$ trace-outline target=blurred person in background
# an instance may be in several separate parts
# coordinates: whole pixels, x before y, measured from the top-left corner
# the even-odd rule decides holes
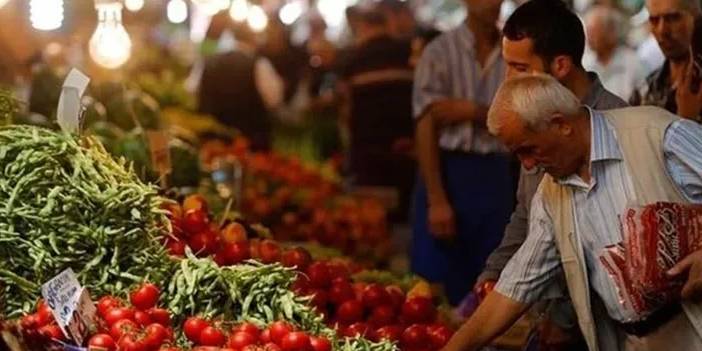
[[[644,82],[646,76],[645,69],[634,50],[629,48],[623,43],[626,30],[623,16],[618,10],[612,7],[597,4],[586,13],[585,20],[588,47],[583,58],[583,67],[598,74],[604,87],[624,99],[629,99],[634,89]]]
[[[416,68],[423,52],[426,47],[430,42],[441,34],[439,30],[431,28],[427,29],[418,29],[411,41],[411,50],[410,65],[414,68]]]
[[[646,7],[649,13],[649,23],[651,30],[666,58],[664,65],[649,75],[646,80],[634,93],[630,101],[631,105],[654,105],[665,109],[682,117],[699,120],[702,109],[702,96],[692,93],[689,88],[689,83],[691,64],[689,52],[694,26],[694,19],[701,14],[699,0],[646,0]]]
[[[497,27],[502,0],[464,0],[469,16],[460,26],[437,37],[426,48],[416,69],[413,98],[413,112],[416,122],[415,138],[420,175],[415,192],[413,215],[413,236],[411,254],[413,272],[432,282],[442,284],[451,305],[457,305],[471,289],[488,255],[499,243],[506,223],[513,208],[514,186],[509,158],[503,145],[488,133],[485,123],[488,107],[505,74],[505,64],[500,53],[500,33]]]
[[[360,186],[369,186],[392,187],[399,193],[399,207],[396,212],[396,219],[403,220],[408,215],[411,190],[414,184],[414,162],[408,156],[394,151],[394,145],[398,140],[411,138],[413,131],[411,104],[413,73],[409,63],[410,52],[407,43],[396,39],[387,32],[387,20],[383,13],[373,8],[360,9],[354,48],[349,51],[342,68],[342,76],[347,93],[348,113],[348,128],[350,140],[349,167],[353,183]]]
[[[417,22],[411,9],[407,1],[393,0],[380,0],[377,4],[378,8],[385,16],[387,20],[387,27],[390,35],[397,39],[408,41],[412,39],[417,29]]]
[[[261,48],[260,53],[269,60],[284,83],[284,101],[289,102],[296,92],[305,70],[308,62],[307,54],[304,49],[293,45],[291,41],[289,28],[277,18],[279,16],[273,16],[269,21],[265,31],[265,41]]]
[[[271,112],[280,107],[283,102],[284,92],[284,82],[276,72],[269,60],[257,53],[257,45],[256,36],[246,24],[237,24],[229,22],[237,42],[235,50],[213,55],[206,60],[202,75],[198,94],[199,102],[199,112],[214,115],[222,124],[238,129],[251,140],[252,148],[259,150],[269,149],[271,141]]]

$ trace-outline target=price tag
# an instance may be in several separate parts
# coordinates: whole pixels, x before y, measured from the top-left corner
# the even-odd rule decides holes
[[[45,283],[42,287],[42,295],[45,301],[52,311],[54,317],[64,334],[70,337],[77,345],[81,345],[94,325],[96,310],[87,290],[80,285],[73,271],[69,268]]]
[[[148,131],[147,135],[153,168],[158,172],[161,177],[163,177],[167,174],[171,173],[172,169],[169,147],[168,143],[169,139],[166,133],[161,131]]]
[[[57,111],[57,121],[61,129],[66,132],[75,133],[79,132],[81,123],[82,107],[80,101],[91,79],[74,67],[69,73],[64,82],[59,100]]]

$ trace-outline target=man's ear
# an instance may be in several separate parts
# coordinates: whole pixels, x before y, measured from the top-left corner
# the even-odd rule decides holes
[[[550,122],[550,126],[557,132],[561,135],[566,137],[574,135],[574,129],[572,123],[561,113],[556,113],[552,114]]]
[[[571,57],[564,55],[559,55],[552,60],[550,66],[550,72],[556,79],[560,81],[570,74],[574,67]]]

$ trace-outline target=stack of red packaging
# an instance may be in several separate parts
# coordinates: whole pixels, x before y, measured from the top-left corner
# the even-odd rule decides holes
[[[644,318],[658,309],[679,299],[681,288],[685,281],[685,276],[672,279],[665,273],[688,255],[702,248],[702,206],[663,202],[659,202],[642,207],[630,207],[624,213],[622,219],[623,242],[619,245],[607,248],[600,258],[602,263],[615,281],[619,290],[621,302],[632,307],[640,317]]]

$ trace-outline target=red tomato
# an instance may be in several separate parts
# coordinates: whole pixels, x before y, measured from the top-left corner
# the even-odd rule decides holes
[[[318,261],[311,264],[307,269],[307,275],[309,279],[312,286],[318,288],[327,288],[330,284],[331,278],[327,264],[324,262]]]
[[[240,263],[246,260],[251,258],[250,250],[248,242],[239,242],[224,244],[217,254],[221,257],[225,265],[231,265]]]
[[[121,306],[121,302],[118,299],[111,296],[105,296],[98,300],[97,306],[98,314],[103,318],[108,314],[106,313],[114,307],[118,307]]]
[[[427,331],[431,345],[434,348],[439,349],[446,345],[447,343],[453,335],[454,332],[449,328],[443,325],[434,325],[427,327]]]
[[[245,322],[234,327],[232,331],[233,333],[238,332],[245,332],[250,334],[258,338],[261,332],[260,331],[258,327],[252,323]]]
[[[148,347],[154,349],[162,345],[169,337],[169,333],[166,327],[160,324],[154,323],[147,326],[144,331],[145,335],[143,340]]]
[[[429,338],[426,327],[422,325],[418,324],[413,324],[404,331],[402,335],[401,341],[402,347],[413,348],[422,348],[427,346],[429,342]]]
[[[217,242],[216,234],[208,230],[197,233],[189,239],[188,243],[193,252],[201,256],[206,256],[214,252]]]
[[[221,347],[225,343],[226,339],[224,333],[218,329],[212,326],[208,326],[203,329],[199,337],[199,341],[200,345],[207,346],[214,346]]]
[[[139,339],[135,336],[130,334],[126,334],[119,340],[118,345],[120,351],[147,351],[148,347],[145,342],[141,339]]]
[[[91,347],[96,347],[101,348],[107,351],[114,351],[116,348],[116,344],[114,340],[110,335],[106,334],[96,334],[89,339],[88,345]]]
[[[264,240],[259,247],[260,260],[264,263],[272,263],[280,261],[281,250],[278,244],[271,240]]]
[[[348,324],[360,321],[363,319],[363,313],[364,311],[363,306],[360,301],[356,300],[350,300],[341,304],[338,308],[336,312],[336,316],[339,321],[343,323]]]
[[[208,229],[209,223],[209,219],[206,212],[198,209],[191,209],[186,212],[182,221],[182,225],[186,235],[193,235],[201,232]]]
[[[177,256],[181,257],[185,255],[185,251],[186,245],[185,241],[181,240],[172,240],[174,241],[169,241],[167,245],[166,246],[170,255]]]
[[[400,309],[402,306],[405,300],[405,294],[403,290],[399,287],[395,285],[389,285],[391,286],[386,286],[386,291],[387,291],[390,298],[392,304],[396,309]]]
[[[392,324],[395,320],[395,310],[389,305],[376,306],[372,311],[371,315],[368,320],[370,324],[376,327],[380,327]]]
[[[281,321],[273,322],[269,327],[270,333],[270,341],[276,344],[280,345],[284,337],[291,332],[293,329],[289,323]]]
[[[209,323],[203,319],[196,317],[191,317],[186,320],[183,325],[183,329],[184,333],[189,340],[195,343],[199,343],[200,335],[205,328],[209,327]]]
[[[347,281],[349,280],[351,274],[346,264],[342,263],[329,263],[327,264],[330,276],[332,280],[341,279]]]
[[[364,336],[368,334],[370,328],[369,327],[367,323],[361,322],[356,322],[358,323],[354,323],[347,327],[344,334],[348,337]]]
[[[150,308],[147,312],[152,322],[160,324],[166,327],[169,327],[171,322],[170,313],[166,310],[162,308]]]
[[[111,326],[110,330],[110,334],[114,340],[119,340],[123,335],[128,334],[139,329],[137,325],[134,321],[127,319],[123,319],[116,322]]]
[[[186,197],[183,202],[182,209],[186,211],[193,210],[200,210],[206,213],[208,210],[206,199],[202,195],[198,194],[193,194]]]
[[[228,342],[226,346],[235,349],[241,349],[247,346],[256,344],[258,338],[254,335],[250,333],[243,331],[238,331],[233,333]]]
[[[338,280],[334,282],[329,290],[329,300],[337,306],[347,301],[355,299],[355,293],[353,287],[349,282],[345,281],[340,281]]]
[[[423,297],[415,297],[407,300],[402,307],[402,315],[408,323],[430,323],[434,321],[436,313],[436,309],[431,299]]]
[[[37,326],[40,327],[54,322],[53,314],[51,308],[41,300],[40,300],[37,306],[37,310],[36,317]]]
[[[309,295],[308,291],[310,288],[310,284],[309,279],[305,274],[299,273],[296,279],[291,288],[291,289],[299,295]]]
[[[386,290],[381,286],[377,284],[369,284],[365,289],[363,293],[362,300],[365,306],[372,308],[385,305],[389,305],[391,302],[390,296]]]
[[[403,333],[403,329],[399,326],[394,325],[392,326],[385,326],[376,330],[374,334],[374,341],[378,342],[385,339],[395,342],[399,342],[401,338]]]
[[[152,323],[152,321],[150,317],[147,312],[141,311],[139,310],[134,312],[134,320],[140,327],[144,327]]]
[[[322,289],[313,289],[308,293],[313,297],[311,301],[311,304],[321,310],[326,310],[327,305],[328,301],[328,295],[326,291]]]
[[[153,284],[149,283],[145,283],[130,293],[130,301],[137,309],[142,310],[147,310],[154,307],[158,301],[160,292],[157,286]]]
[[[57,324],[49,324],[44,326],[43,326],[38,330],[40,334],[48,338],[52,339],[61,340],[65,340],[65,336],[60,328]]]
[[[312,260],[312,258],[309,252],[303,248],[298,247],[287,251],[283,254],[282,259],[282,264],[287,267],[294,267],[300,271],[305,271],[310,264]]]
[[[310,340],[309,336],[303,332],[289,332],[282,340],[280,346],[283,351],[306,351],[311,349]]]
[[[108,311],[104,318],[108,326],[112,326],[116,322],[122,319],[134,320],[134,311],[132,308],[122,307],[114,307]]]
[[[310,344],[312,348],[313,351],[331,351],[332,347],[331,343],[327,338],[323,337],[316,337],[312,336],[311,338],[310,336]]]
[[[280,347],[277,345],[273,343],[269,342],[270,343],[266,343],[263,347],[263,351],[282,351]]]
[[[259,338],[261,343],[267,343],[271,342],[271,340],[270,329],[266,328],[268,329],[263,330],[260,335]]]
[[[22,317],[20,324],[22,328],[28,330],[35,329],[39,327],[38,316],[35,314],[29,314]]]
[[[227,243],[246,242],[247,240],[247,236],[246,229],[240,223],[236,222],[232,222],[225,227],[221,232],[221,237],[223,242]]]

